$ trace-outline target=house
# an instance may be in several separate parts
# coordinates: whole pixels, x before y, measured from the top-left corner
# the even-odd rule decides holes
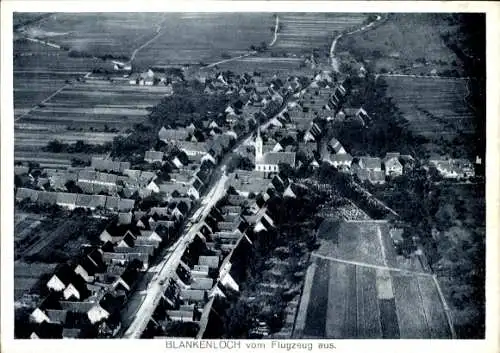
[[[32,202],[36,202],[38,198],[39,193],[38,191],[26,188],[18,188],[16,194],[16,201],[21,201],[27,199],[31,201]]]
[[[160,192],[160,188],[159,187],[153,179],[146,187],[146,189],[152,191],[150,192],[158,193]]]
[[[343,112],[345,115],[346,119],[356,120],[360,122],[362,126],[365,126],[369,121],[370,123],[371,119],[367,112],[361,107],[362,108],[345,108],[344,107]]]
[[[132,225],[121,225],[114,223],[112,223],[100,234],[99,239],[104,243],[109,242],[114,244],[119,242],[127,236],[131,236],[134,240],[140,233],[138,229]]]
[[[164,152],[159,151],[155,151],[151,150],[152,151],[146,151],[145,154],[144,160],[149,163],[162,162],[163,160]]]
[[[184,195],[188,195],[189,187],[190,186],[179,183],[173,182],[172,182],[170,183],[163,183],[158,185],[160,190],[160,192],[164,193],[167,197],[176,195],[180,196]]]
[[[203,255],[199,257],[198,261],[198,265],[203,266],[207,266],[210,268],[214,269],[218,269],[220,260],[218,256],[203,256]]]
[[[362,169],[374,171],[381,171],[382,167],[380,158],[376,157],[360,157],[358,163],[360,168]]]
[[[327,147],[330,152],[334,154],[346,154],[346,151],[339,141],[334,137],[332,137],[328,143]]]
[[[77,207],[76,206],[77,194],[73,193],[67,193],[59,192],[58,191],[57,196],[56,204],[62,207],[68,208],[68,209],[72,210]]]
[[[390,177],[398,176],[403,174],[403,166],[399,160],[400,154],[400,153],[395,152],[397,153],[387,153],[383,161],[386,176],[392,176]]]
[[[206,142],[200,142],[182,141],[178,141],[174,144],[182,151],[188,156],[201,155],[205,155],[208,151]]]
[[[304,139],[303,137],[304,142],[313,141],[317,141],[321,135],[322,131],[320,127],[315,123],[312,123],[310,127],[309,127],[304,135]]]
[[[198,199],[200,198],[202,189],[204,185],[202,181],[196,176],[194,176],[191,181],[190,186],[187,193],[188,195],[193,197],[194,199]]]
[[[378,170],[369,170],[369,175],[368,180],[373,184],[384,184],[385,182],[385,175],[384,171]]]
[[[158,134],[159,141],[160,140],[166,143],[173,143],[179,141],[186,141],[189,136],[190,132],[186,129],[181,128],[177,129],[168,129],[163,126],[159,131]]]
[[[179,202],[177,202],[172,205],[173,206],[172,211],[172,215],[179,220],[185,218],[187,215],[190,209],[190,205],[183,201]]]
[[[475,175],[474,171],[474,167],[472,163],[464,159],[443,159],[430,159],[429,163],[434,166],[442,177],[455,179],[472,177]]]
[[[129,169],[130,167],[130,162],[123,162],[115,161],[106,158],[92,157],[91,160],[91,168],[95,169],[97,171],[105,171],[118,173],[122,173],[124,169]]]
[[[350,154],[344,153],[346,154],[337,154],[332,157],[328,160],[328,162],[338,169],[346,169],[350,168],[353,160],[353,158]]]
[[[76,207],[86,208],[87,209],[94,210],[97,208],[104,208],[108,197],[103,195],[91,195],[77,194],[76,205]]]

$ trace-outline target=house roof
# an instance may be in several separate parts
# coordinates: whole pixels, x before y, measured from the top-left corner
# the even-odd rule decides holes
[[[385,175],[384,171],[369,171],[369,180],[373,182],[381,182],[385,181]]]
[[[350,154],[346,153],[347,154],[337,154],[335,155],[331,158],[332,162],[350,162],[354,159],[353,158]]]
[[[37,201],[38,203],[47,204],[55,204],[57,200],[57,193],[51,192],[45,192],[41,191],[43,192],[39,192]]]
[[[95,304],[95,302],[89,301],[62,301],[61,299],[60,304],[62,309],[68,311],[66,312],[83,313],[87,313]]]
[[[129,211],[133,209],[135,205],[135,200],[131,199],[119,199],[118,206],[118,210],[123,211]]]
[[[48,309],[45,312],[50,321],[54,323],[64,324],[66,320],[67,312],[66,310]]]
[[[339,141],[334,137],[331,138],[328,144],[328,146],[332,148],[335,153],[338,153],[343,147]]]
[[[200,256],[198,260],[198,264],[202,266],[207,266],[210,268],[218,268],[219,264],[219,260],[220,260],[218,256],[202,256],[204,255]]]
[[[158,185],[160,190],[160,192],[162,192],[168,195],[172,194],[175,191],[182,195],[186,195],[188,190],[189,190],[189,186],[178,183],[172,182],[174,183],[163,183]]]
[[[60,204],[76,204],[77,194],[75,193],[70,193],[58,192],[57,195],[57,203]]]
[[[91,162],[91,167],[95,169],[95,170],[99,170],[103,171],[105,170],[117,172],[123,172],[123,170],[130,168],[130,162],[124,162],[114,161],[110,159],[99,158],[97,157],[92,157]]]
[[[121,224],[130,224],[132,221],[132,217],[133,217],[132,213],[128,212],[119,212],[118,215],[118,223]]]
[[[39,192],[38,191],[26,188],[18,188],[16,194],[16,199],[18,200],[29,199],[34,202],[37,201],[39,194]]]
[[[95,208],[100,207],[105,207],[107,199],[107,196],[101,195],[88,195],[78,194],[76,203],[77,207]]]
[[[180,150],[198,152],[207,152],[207,143],[205,142],[201,142],[181,141],[176,141],[176,145]]]
[[[157,160],[161,161],[163,159],[164,153],[165,152],[157,151],[147,151],[146,150],[144,159],[147,160]]]
[[[294,166],[295,164],[295,156],[296,156],[295,152],[269,152],[265,154],[264,153],[263,160],[260,164],[264,164],[277,165],[281,163],[290,164],[288,165]]]
[[[189,131],[185,129],[182,128],[178,129],[167,129],[163,127],[159,130],[158,135],[159,139],[165,141],[181,141],[187,139],[189,135]]]
[[[190,285],[192,290],[193,289],[196,290],[196,289],[203,290],[208,290],[212,288],[213,286],[213,282],[214,282],[212,278],[207,278],[195,277]]]
[[[360,157],[360,164],[362,163],[363,168],[366,169],[372,169],[381,168],[381,159],[377,157]]]

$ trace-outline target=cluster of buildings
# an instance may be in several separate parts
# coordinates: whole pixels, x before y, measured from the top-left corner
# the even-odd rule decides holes
[[[214,167],[233,146],[238,136],[232,126],[245,123],[247,129],[274,112],[285,101],[279,92],[287,94],[301,88],[297,78],[286,84],[275,78],[265,83],[258,78],[248,75],[236,78],[222,74],[215,80],[207,80],[207,88],[230,90],[237,86],[249,92],[247,103],[237,102],[228,106],[222,120],[199,123],[195,121],[184,127],[163,127],[158,131],[159,149],[145,152],[144,158],[147,168],[133,169],[129,162],[121,162],[106,158],[92,158],[89,167],[79,168],[37,170],[24,166],[16,166],[16,174],[27,187],[17,187],[16,200],[58,205],[71,210],[81,207],[96,211],[106,210],[117,214],[99,236],[99,243],[82,245],[80,257],[57,267],[50,273],[42,291],[43,299],[25,296],[17,302],[32,309],[30,319],[31,338],[113,337],[121,330],[120,311],[129,298],[142,272],[146,271],[159,250],[172,244],[178,236],[179,228],[195,205],[203,190],[208,184]],[[229,260],[234,249],[246,242],[245,230],[251,228],[257,231],[273,227],[273,221],[270,215],[257,206],[253,206],[251,215],[243,216],[243,203],[247,198],[241,195],[228,195],[226,204],[215,208],[200,223],[199,233],[187,248],[177,271],[176,284],[181,278],[184,285],[167,312],[168,320],[208,320],[209,309],[200,312],[209,294],[223,295],[223,287],[238,291],[238,285],[229,273],[231,266]],[[155,194],[162,196],[155,199],[155,206],[139,207],[141,201]],[[205,249],[199,254],[201,240]],[[154,76],[149,73],[143,78],[146,86],[146,78]]]
[[[171,214],[171,210],[163,212],[156,210],[143,215],[127,213],[120,215],[119,221],[110,223],[99,236],[101,244],[96,246],[86,245],[82,246],[82,255],[69,263],[58,266],[45,284],[47,294],[35,307],[30,316],[31,333],[30,338],[73,338],[112,337],[116,335],[121,327],[120,311],[132,292],[139,278],[141,271],[148,269],[148,261],[156,254],[162,243],[166,243],[176,233],[178,222]]]
[[[258,233],[272,230],[276,228],[274,216],[268,205],[271,195],[279,197],[296,197],[292,190],[303,195],[304,191],[297,185],[276,175],[271,179],[265,179],[262,173],[251,171],[257,179],[264,180],[255,198],[250,199],[242,189],[230,191],[200,220],[198,230],[192,242],[187,246],[173,275],[166,280],[165,290],[143,336],[148,338],[175,335],[171,330],[171,323],[196,324],[199,329],[194,337],[201,338],[210,338],[221,337],[223,326],[221,320],[226,301],[240,291],[240,282],[244,276],[247,256]],[[237,170],[232,174],[242,174],[248,171]]]

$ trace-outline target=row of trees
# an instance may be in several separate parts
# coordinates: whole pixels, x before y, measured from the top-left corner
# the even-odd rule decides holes
[[[246,260],[242,263],[235,264],[238,273],[240,273],[239,279],[241,294],[232,300],[223,317],[225,337],[232,338],[248,338],[252,328],[256,327],[259,321],[266,323],[272,333],[282,329],[284,317],[284,310],[288,301],[298,294],[307,264],[307,256],[316,246],[315,229],[320,222],[313,217],[320,202],[319,196],[309,191],[305,196],[296,199],[290,198],[281,199],[274,197],[267,201],[268,208],[277,226],[276,230],[264,231],[254,234],[250,231],[249,236],[253,242],[253,246],[246,251]],[[287,268],[283,270],[282,283],[290,283],[291,287],[287,289],[278,289],[275,296],[260,295],[258,284],[268,282],[267,271],[271,268],[273,260],[283,260],[288,263]]]
[[[78,153],[99,154],[106,153],[111,150],[112,144],[108,142],[103,144],[89,144],[81,140],[77,141],[74,143],[70,144],[62,142],[56,139],[48,142],[48,144],[41,149],[47,152],[58,153]]]

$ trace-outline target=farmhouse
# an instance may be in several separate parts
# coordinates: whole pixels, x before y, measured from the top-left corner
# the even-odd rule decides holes
[[[386,176],[398,176],[403,174],[403,166],[399,160],[400,154],[401,153],[387,153],[383,161]]]

